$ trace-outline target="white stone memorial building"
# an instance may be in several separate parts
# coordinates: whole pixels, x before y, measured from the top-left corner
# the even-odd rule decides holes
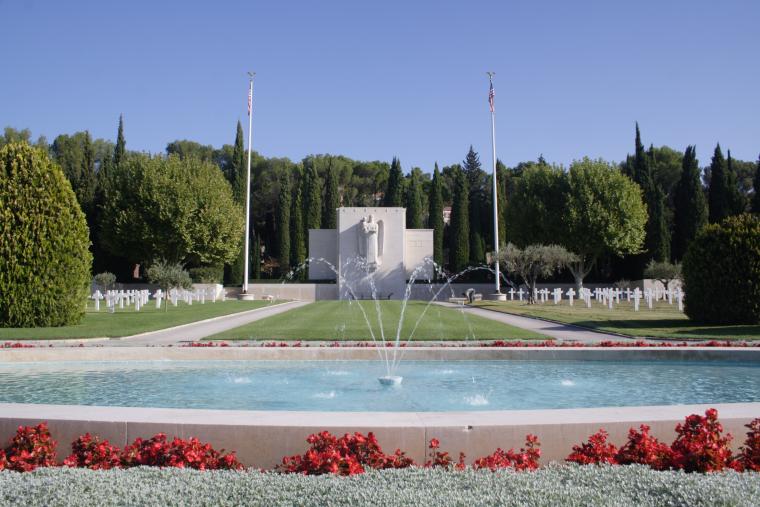
[[[336,280],[338,285],[338,295],[340,299],[370,299],[374,293],[378,299],[403,299],[407,281],[418,266],[425,266],[418,274],[417,279],[427,279],[433,276],[433,264],[425,261],[433,258],[433,229],[406,229],[406,209],[398,207],[344,207],[337,210],[337,229],[310,229],[308,241],[310,259],[323,259],[333,265],[340,276],[324,262],[312,260],[309,267],[309,280]]]

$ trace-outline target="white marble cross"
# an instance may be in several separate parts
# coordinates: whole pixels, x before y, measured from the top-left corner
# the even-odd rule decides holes
[[[653,301],[654,297],[651,289],[646,289],[644,295],[649,309],[652,309],[653,305]]]
[[[634,311],[638,312],[639,310],[640,300],[642,296],[641,292],[639,288],[637,288],[633,291],[634,307]]]
[[[573,297],[574,297],[576,293],[575,293],[574,289],[571,288],[566,291],[566,295],[568,296],[569,300],[569,306],[573,306]]]
[[[156,309],[159,310],[161,306],[162,298],[163,300],[164,295],[161,289],[158,289],[153,295],[154,298],[156,303]]]
[[[521,287],[518,292],[519,300],[521,303],[523,300],[524,291]]]
[[[553,300],[555,305],[559,304],[559,302],[562,296],[562,289],[558,288],[555,288],[553,292]]]
[[[515,292],[514,288],[510,288],[509,292],[510,296],[510,301],[512,301],[514,300],[514,296]]]
[[[100,300],[104,299],[104,298],[100,291],[96,290],[97,291],[93,294],[92,299],[94,299],[95,303],[95,311],[99,311],[100,307]]]
[[[676,298],[678,306],[678,310],[682,312],[683,312],[683,304],[684,294],[680,287],[676,290]]]
[[[630,302],[631,300],[631,298],[632,292],[630,288],[626,288],[625,294],[626,293],[627,302]]]

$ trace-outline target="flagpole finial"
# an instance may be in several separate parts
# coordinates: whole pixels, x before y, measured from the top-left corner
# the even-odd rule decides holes
[[[249,75],[250,79],[254,79],[253,78],[256,73],[251,71],[248,71],[247,74]]]
[[[492,79],[495,74],[495,72],[489,71],[485,73],[489,76],[489,81],[492,81]]]

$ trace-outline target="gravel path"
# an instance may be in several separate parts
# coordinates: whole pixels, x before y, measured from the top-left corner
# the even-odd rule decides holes
[[[486,309],[460,305],[453,303],[442,302],[437,304],[451,308],[457,308],[468,313],[539,333],[549,337],[565,341],[573,341],[590,343],[608,340],[615,341],[635,341],[634,338],[594,331],[572,325],[553,322],[531,317],[521,316]]]

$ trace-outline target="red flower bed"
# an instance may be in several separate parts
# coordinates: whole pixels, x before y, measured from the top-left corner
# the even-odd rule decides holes
[[[615,457],[615,461],[621,465],[632,464],[644,464],[658,470],[663,470],[668,468],[673,458],[673,453],[668,445],[659,441],[654,437],[649,434],[650,427],[646,425],[640,425],[640,431],[636,431],[633,427],[629,429],[628,441],[618,451]]]
[[[7,469],[23,472],[31,471],[41,466],[56,466],[56,443],[52,438],[46,423],[42,422],[36,426],[19,426],[16,434],[13,438],[9,447],[0,452],[0,470]]]
[[[481,469],[487,468],[493,471],[503,468],[513,468],[518,471],[531,470],[536,470],[539,465],[538,461],[540,457],[541,453],[539,448],[540,444],[536,435],[528,434],[526,437],[526,444],[524,448],[521,448],[519,454],[512,449],[505,451],[499,448],[492,454],[475,460],[472,468]]]
[[[110,444],[108,440],[102,440],[98,437],[93,437],[88,433],[76,439],[72,444],[72,454],[64,460],[64,465],[70,467],[87,468],[95,470],[102,469],[104,470],[121,467],[121,461],[119,448]]]
[[[392,454],[388,455],[383,452],[375,436],[371,431],[366,437],[360,433],[346,434],[342,437],[338,438],[326,431],[310,435],[306,440],[311,445],[304,455],[296,455],[283,458],[278,470],[287,473],[298,473],[306,475],[320,475],[329,473],[339,475],[352,475],[363,473],[366,467],[378,469],[397,468],[405,468],[414,464],[413,460],[398,449]]]
[[[676,431],[678,436],[671,446],[673,454],[670,467],[691,472],[710,472],[724,470],[731,465],[732,457],[729,445],[732,439],[731,435],[722,436],[723,427],[717,420],[718,414],[716,409],[708,409],[704,417],[694,414],[688,416],[683,424],[677,424]]]
[[[745,425],[750,430],[737,458],[736,463],[733,468],[741,471],[746,470],[760,472],[760,417]]]
[[[612,444],[607,442],[608,434],[605,430],[601,429],[598,432],[590,436],[588,441],[581,444],[573,446],[572,451],[565,461],[577,463],[582,465],[608,463],[609,464],[617,464],[617,448]]]
[[[201,470],[212,469],[241,469],[242,465],[237,459],[234,452],[223,454],[224,450],[218,452],[207,443],[201,443],[196,437],[186,440],[175,438],[169,443],[165,434],[160,433],[147,440],[138,437],[131,445],[125,447],[121,455],[121,465],[125,467],[147,466],[190,468]]]
[[[429,441],[430,457],[425,463],[424,466],[428,468],[435,467],[440,468],[461,470],[465,468],[465,462],[464,464],[465,454],[460,451],[458,461],[456,464],[448,452],[437,451],[440,446],[439,439],[434,438]]]

